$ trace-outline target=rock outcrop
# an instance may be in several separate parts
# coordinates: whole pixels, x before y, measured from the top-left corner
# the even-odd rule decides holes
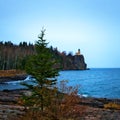
[[[78,52],[74,55],[66,55],[68,56],[62,55],[62,63],[61,61],[62,70],[86,70],[87,68],[87,64],[85,62],[84,56],[80,53],[80,49],[78,49]]]
[[[75,68],[78,70],[86,70],[87,68],[87,64],[85,63],[84,56],[82,55],[76,55],[74,56],[74,60]]]

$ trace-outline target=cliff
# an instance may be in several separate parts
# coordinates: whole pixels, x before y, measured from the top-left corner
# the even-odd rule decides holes
[[[76,69],[81,70],[86,70],[87,68],[87,64],[85,63],[84,56],[82,55],[75,55],[74,58],[74,64]]]
[[[64,70],[86,70],[87,68],[87,64],[85,62],[84,56],[78,52],[77,54],[76,52],[76,55],[67,54],[69,55],[62,54],[60,55],[61,59],[60,65],[63,71]]]

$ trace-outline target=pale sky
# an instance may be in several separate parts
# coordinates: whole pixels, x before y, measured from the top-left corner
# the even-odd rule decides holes
[[[71,52],[75,53],[80,47],[82,53],[89,68],[100,67],[106,68],[111,67],[120,67],[120,28],[120,0],[0,0],[0,41],[11,41],[17,45],[20,41],[25,41],[33,43],[37,40],[37,37],[41,30],[43,26],[46,30],[46,38],[50,45],[58,48],[61,52],[66,51],[67,53]]]

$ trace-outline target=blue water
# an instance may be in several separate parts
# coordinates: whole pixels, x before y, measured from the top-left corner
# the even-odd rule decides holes
[[[120,68],[114,68],[104,69],[100,68],[102,69],[93,69],[82,71],[61,71],[58,80],[67,80],[69,81],[68,85],[72,86],[76,86],[79,85],[79,94],[83,94],[83,95],[95,97],[102,98],[120,98]]]
[[[93,69],[82,71],[76,70],[78,71],[62,71],[60,72],[60,76],[58,78],[58,82],[63,80],[67,80],[68,82],[68,86],[80,86],[79,89],[79,94],[80,94],[92,97],[105,98],[120,98],[120,68],[107,68],[102,69],[98,68],[100,69]],[[9,89],[14,89],[25,88],[21,85],[20,85],[19,81],[17,82],[10,82],[6,84],[0,84],[0,90]],[[28,77],[25,81],[29,81]]]

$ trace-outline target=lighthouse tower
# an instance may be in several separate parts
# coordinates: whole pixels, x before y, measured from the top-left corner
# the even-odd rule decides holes
[[[74,56],[74,60],[75,68],[79,70],[86,70],[87,66],[87,64],[85,62],[84,57],[81,53],[79,48],[77,53],[76,51],[76,55]]]
[[[79,48],[77,53],[76,51],[76,55],[81,55],[80,50]]]

